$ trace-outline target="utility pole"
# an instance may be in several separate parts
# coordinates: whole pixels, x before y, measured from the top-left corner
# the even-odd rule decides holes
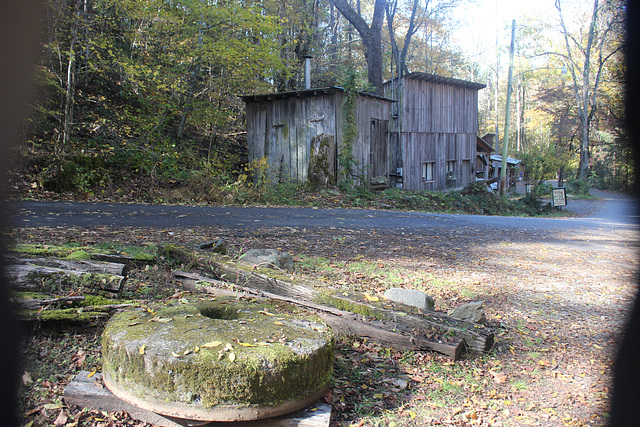
[[[512,30],[510,50],[510,58],[508,78],[508,82],[506,104],[506,111],[503,144],[502,164],[501,175],[500,194],[504,195],[508,190],[506,181],[508,164],[507,160],[509,140],[510,113],[511,105],[512,85],[513,75],[513,64],[515,44],[515,35],[516,21],[512,20]]]

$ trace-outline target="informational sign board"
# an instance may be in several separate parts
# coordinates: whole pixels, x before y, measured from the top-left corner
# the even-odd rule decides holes
[[[554,207],[560,207],[565,206],[567,205],[566,188],[553,188],[552,191],[552,202]]]

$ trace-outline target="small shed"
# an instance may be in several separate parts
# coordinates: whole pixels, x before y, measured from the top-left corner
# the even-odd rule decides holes
[[[520,172],[521,160],[507,157],[506,161],[507,165],[507,178],[508,188],[515,186],[520,177]],[[502,169],[503,157],[499,155],[493,155],[490,157],[491,167],[491,177],[500,178]]]
[[[424,73],[414,72],[403,77],[384,83],[385,97],[399,100],[399,104],[393,114],[397,119],[393,132],[399,135],[399,142],[395,157],[391,156],[392,165],[391,169],[399,172],[398,176],[391,175],[391,179],[402,183],[403,188],[415,190],[440,190],[463,186],[475,180],[478,124],[478,91],[486,86],[482,84]]]
[[[492,153],[495,151],[492,146],[495,134],[489,133],[482,137],[477,137],[476,158],[476,179],[487,179],[491,178],[490,173],[491,162],[490,158]]]
[[[246,106],[247,139],[249,160],[266,158],[274,181],[284,181],[307,182],[310,178],[310,164],[319,164],[334,185],[340,178],[338,171],[338,161],[343,145],[343,134],[345,123],[345,99],[348,93],[341,87],[328,87],[270,94],[242,96]],[[356,93],[354,113],[348,120],[354,120],[358,135],[352,145],[353,158],[360,169],[356,171],[368,179],[389,174],[389,139],[393,137],[389,132],[392,100],[367,93]]]

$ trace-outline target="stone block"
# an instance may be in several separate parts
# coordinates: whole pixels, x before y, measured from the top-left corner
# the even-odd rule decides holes
[[[410,289],[392,288],[385,291],[384,298],[389,300],[400,303],[427,311],[433,311],[435,304],[433,298],[421,291]]]

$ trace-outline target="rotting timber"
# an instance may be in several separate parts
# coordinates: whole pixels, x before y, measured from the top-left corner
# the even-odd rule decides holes
[[[270,298],[278,298],[313,310],[336,330],[355,335],[362,335],[386,345],[393,345],[403,349],[436,351],[456,359],[460,356],[463,347],[471,351],[482,352],[489,351],[493,345],[494,331],[488,327],[458,320],[437,312],[425,312],[399,304],[382,301],[377,303],[365,302],[354,296],[348,298],[320,287],[306,279],[271,269],[261,268],[232,260],[226,257],[189,248],[165,245],[160,250],[165,256],[180,261],[187,270],[199,270],[217,280],[212,280],[203,276],[189,277],[183,273],[174,276],[186,289],[207,291],[215,293],[217,289],[232,288],[255,295],[263,295]]]

